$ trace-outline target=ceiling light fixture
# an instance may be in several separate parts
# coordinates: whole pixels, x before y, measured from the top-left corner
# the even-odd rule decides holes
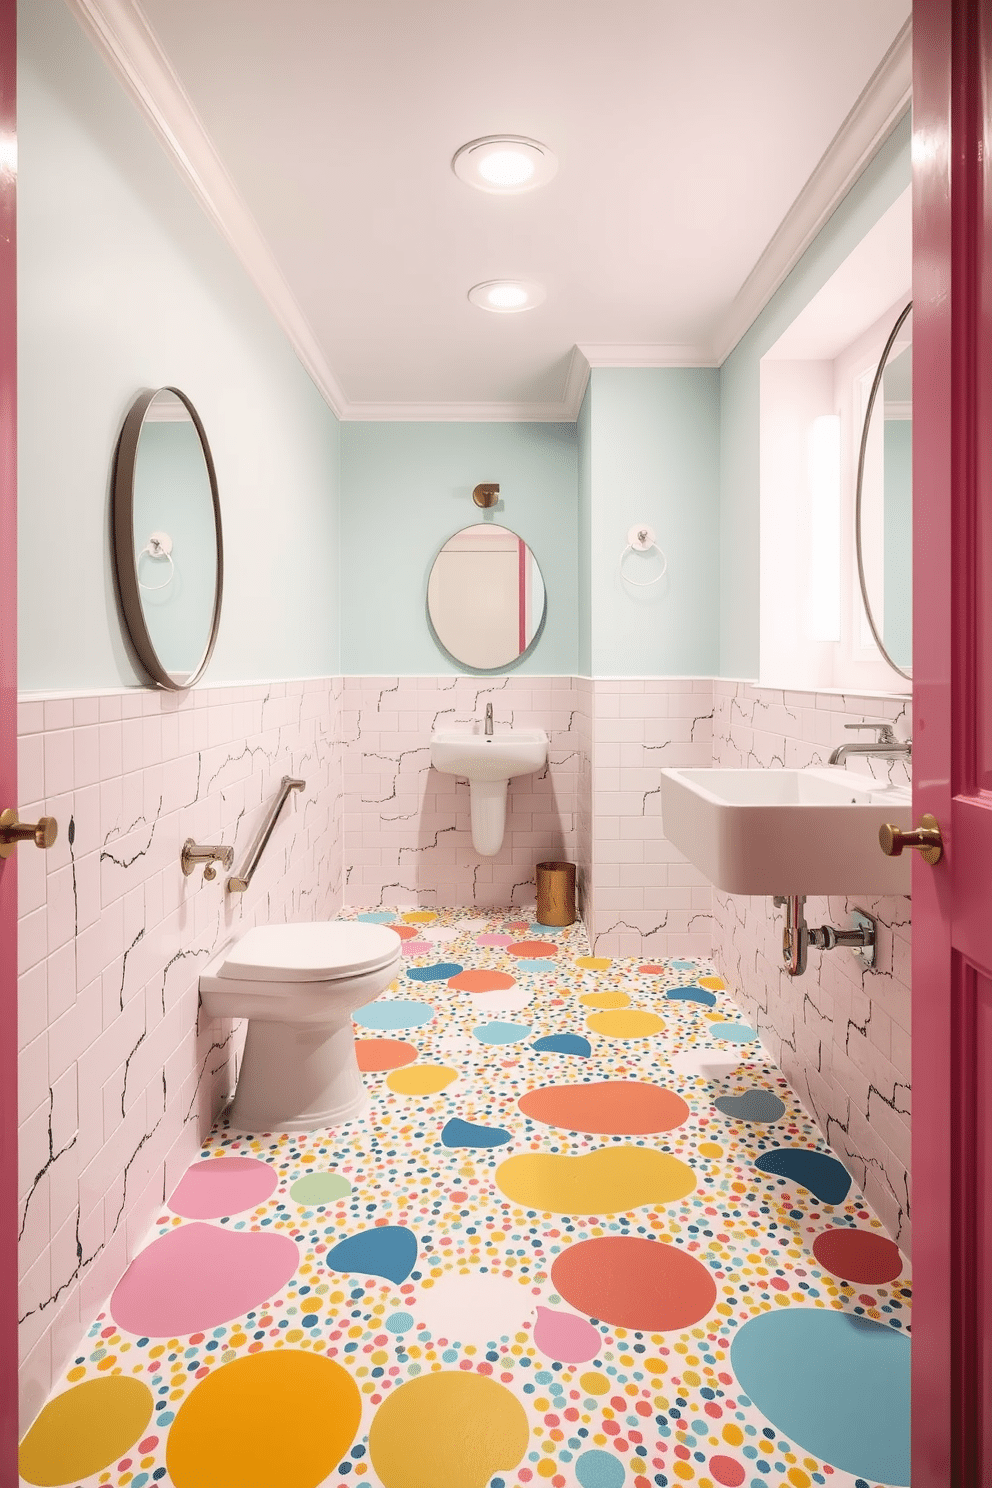
[[[547,146],[535,140],[520,136],[498,135],[470,141],[458,150],[452,160],[452,169],[460,179],[480,190],[495,194],[513,194],[528,191],[549,181],[557,171],[557,158]]]
[[[482,309],[495,313],[504,314],[518,313],[533,308],[545,299],[546,292],[543,286],[532,282],[505,280],[493,280],[474,285],[467,294],[471,303]]]

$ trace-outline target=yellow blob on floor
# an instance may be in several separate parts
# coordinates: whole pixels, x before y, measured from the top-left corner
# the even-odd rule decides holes
[[[19,1452],[20,1478],[33,1485],[59,1485],[76,1482],[111,1465],[141,1437],[151,1418],[154,1400],[151,1392],[144,1383],[121,1375],[87,1381],[56,1396],[44,1407],[22,1441]]]
[[[709,1158],[718,1158],[722,1156],[724,1151],[723,1147],[719,1144],[714,1142],[705,1142],[699,1145],[698,1151],[702,1155]]]
[[[523,1406],[509,1390],[492,1379],[471,1372],[443,1371],[417,1377],[399,1386],[381,1403],[369,1427],[369,1450],[373,1469],[385,1488],[485,1488],[494,1473],[513,1470],[523,1457],[529,1441],[529,1422]]]
[[[361,1398],[357,1386],[343,1366],[321,1355],[294,1349],[260,1351],[219,1367],[198,1383],[180,1407],[167,1438],[166,1465],[173,1488],[257,1488],[263,1484],[287,1488],[315,1488],[325,1480],[351,1446],[361,1421]]]
[[[496,1168],[495,1184],[508,1198],[526,1208],[565,1214],[614,1214],[651,1203],[665,1203],[679,1199],[694,1191],[698,1181],[691,1166],[672,1156],[647,1147],[612,1146],[574,1157],[541,1153],[514,1155]]]
[[[599,1396],[608,1393],[610,1386],[610,1380],[600,1373],[590,1371],[580,1375],[579,1382],[581,1387],[589,1396]]]
[[[723,1439],[731,1446],[738,1446],[744,1441],[744,1436],[741,1428],[733,1424],[728,1424],[723,1427],[722,1432]]]
[[[429,923],[437,918],[437,913],[428,911],[411,911],[402,914],[400,917],[403,922],[412,924]]]
[[[715,991],[725,990],[726,984],[724,980],[718,976],[706,976],[698,978],[698,985],[708,990]]]
[[[648,1037],[665,1031],[665,1022],[654,1013],[636,1009],[629,1009],[596,1013],[589,1015],[586,1021],[589,1028],[598,1033],[611,1037],[628,1039]]]
[[[610,968],[612,964],[612,958],[588,956],[581,956],[576,958],[575,964],[580,968],[584,970],[597,971],[606,970]]]
[[[584,1005],[603,1010],[624,1008],[630,1005],[631,998],[624,992],[600,992],[581,995],[579,1001]]]
[[[414,1064],[392,1071],[387,1077],[386,1084],[394,1091],[401,1094],[418,1095],[438,1093],[458,1078],[458,1071],[445,1066],[430,1064]]]

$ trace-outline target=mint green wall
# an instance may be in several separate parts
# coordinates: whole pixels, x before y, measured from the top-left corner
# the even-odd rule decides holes
[[[580,674],[588,676],[592,674],[592,559],[591,536],[592,506],[591,435],[592,415],[592,382],[590,377],[577,421],[578,461],[578,590],[577,617],[578,631],[577,646],[578,668]]]
[[[719,670],[722,676],[757,678],[759,660],[759,360],[911,181],[911,121],[908,113],[845,197],[818,236],[721,367],[720,482],[720,554],[719,577],[720,631]]]
[[[587,394],[591,619],[590,665],[593,676],[706,675],[715,671],[718,659],[718,593],[720,385],[717,369],[667,368],[663,369],[593,369]],[[630,527],[640,521],[652,526],[669,562],[666,575],[652,587],[638,588],[622,580],[618,562]],[[661,568],[655,557],[626,554],[623,572],[640,581],[652,578]]]
[[[453,533],[484,518],[470,496],[475,484],[499,482],[501,504],[493,510],[493,520],[512,529],[528,543],[538,560],[547,590],[548,616],[544,632],[533,652],[516,670],[533,674],[573,674],[577,669],[577,441],[575,424],[546,423],[347,422],[342,425],[341,594],[341,667],[346,674],[381,675],[441,674],[458,670],[439,649],[429,633],[425,612],[426,583],[436,552]]]
[[[137,680],[117,619],[109,556],[108,497],[112,458],[122,419],[139,388],[174,384],[189,395],[203,420],[214,455],[223,514],[226,568],[225,597],[219,639],[206,680],[269,679],[338,671],[339,427],[255,290],[61,0],[22,0],[19,9],[19,182],[18,186],[20,687],[24,689],[93,689]],[[26,582],[26,575],[46,573],[45,585]]]
[[[887,650],[897,664],[909,669],[912,658],[912,419],[888,419],[884,423],[884,557],[883,636]]]

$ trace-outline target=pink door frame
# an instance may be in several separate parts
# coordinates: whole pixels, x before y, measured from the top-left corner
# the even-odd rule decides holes
[[[933,868],[916,861],[913,874],[914,1206],[913,1488],[987,1488],[992,1476],[992,1094],[987,1088],[992,1067],[992,284],[992,122],[987,80],[992,72],[992,4],[987,0],[917,0],[914,9],[914,816],[932,812],[942,827],[946,858]]]
[[[3,566],[0,576],[0,809],[17,803],[16,471],[16,0],[0,0],[0,560]],[[17,1172],[17,943],[16,854],[0,864],[0,1360],[0,1480],[16,1482],[18,1333],[17,1326]]]

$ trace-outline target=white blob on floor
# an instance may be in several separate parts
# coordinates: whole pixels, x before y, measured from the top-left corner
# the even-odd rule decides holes
[[[411,1304],[417,1326],[423,1323],[432,1333],[435,1340],[447,1339],[449,1344],[456,1342],[480,1346],[512,1336],[525,1321],[534,1321],[537,1301],[527,1286],[511,1279],[481,1274],[462,1275],[449,1271]]]
[[[469,994],[471,1010],[487,1014],[504,1011],[515,1012],[522,1010],[534,997],[534,987],[515,986],[508,988],[485,993]]]
[[[491,919],[486,917],[474,917],[455,921],[455,927],[459,934],[470,932],[476,932],[484,930],[490,927],[492,923]]]
[[[456,940],[462,932],[459,928],[452,926],[426,926],[420,932],[422,938],[434,943],[441,944]]]
[[[697,1076],[708,1079],[718,1078],[722,1079],[737,1069],[746,1058],[740,1053],[712,1047],[702,1047],[691,1049],[669,1056],[669,1062],[679,1073]]]

